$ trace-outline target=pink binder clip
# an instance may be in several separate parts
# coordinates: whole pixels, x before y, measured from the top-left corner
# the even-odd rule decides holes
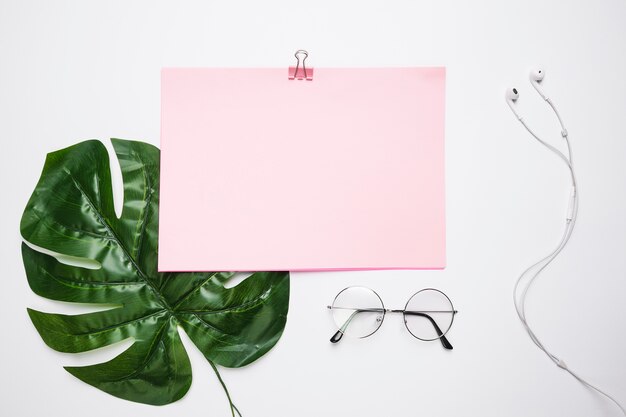
[[[289,67],[288,72],[288,77],[290,81],[295,79],[300,80],[313,80],[313,68],[306,68],[305,62],[308,56],[308,52],[305,50],[299,50],[295,52],[295,56],[297,60],[297,65],[294,67]],[[300,57],[301,53],[304,56],[301,61]]]

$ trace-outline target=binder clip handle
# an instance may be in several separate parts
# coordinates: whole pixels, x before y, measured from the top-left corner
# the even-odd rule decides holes
[[[295,67],[289,67],[288,77],[290,81],[295,79],[300,80],[313,80],[313,68],[306,68],[306,60],[308,57],[308,51],[300,49],[296,51],[294,55],[297,61]]]

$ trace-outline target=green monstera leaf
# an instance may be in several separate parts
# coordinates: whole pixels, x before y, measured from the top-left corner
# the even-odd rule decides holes
[[[30,288],[39,295],[53,300],[113,306],[108,310],[78,315],[51,314],[28,309],[30,318],[46,344],[57,351],[74,353],[88,351],[131,338],[135,340],[128,349],[110,361],[90,366],[64,368],[77,378],[114,396],[137,402],[158,405],[174,402],[184,396],[191,384],[191,365],[178,333],[179,325],[209,361],[219,377],[216,364],[228,367],[239,367],[251,363],[271,349],[280,337],[285,326],[289,295],[289,272],[257,272],[230,289],[223,285],[234,273],[220,272],[184,273],[161,273],[157,271],[157,251],[159,188],[159,149],[146,143],[113,139],[112,143],[120,163],[124,192],[123,209],[120,218],[115,215],[108,154],[103,144],[94,139],[48,154],[41,177],[22,217],[21,232],[24,240],[54,253],[97,262],[98,268],[80,267],[22,244],[23,259]],[[230,402],[233,415],[236,408]]]

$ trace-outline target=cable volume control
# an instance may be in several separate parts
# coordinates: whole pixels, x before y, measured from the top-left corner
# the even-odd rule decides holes
[[[576,207],[576,187],[572,186],[570,193],[569,201],[568,206],[567,212],[566,219],[568,222],[572,220],[574,216],[574,212]]]

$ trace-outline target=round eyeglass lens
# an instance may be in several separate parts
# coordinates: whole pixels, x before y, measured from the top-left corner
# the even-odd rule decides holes
[[[336,297],[332,305],[332,314],[337,328],[347,335],[359,338],[363,338],[369,336],[378,330],[384,318],[385,312],[382,301],[378,295],[372,290],[365,287],[348,287],[340,292]]]
[[[404,318],[405,324],[410,333],[415,337],[421,340],[429,341],[438,339],[445,335],[451,327],[454,317],[454,309],[450,300],[445,294],[438,290],[434,289],[425,289],[416,293],[410,298],[405,307]]]

